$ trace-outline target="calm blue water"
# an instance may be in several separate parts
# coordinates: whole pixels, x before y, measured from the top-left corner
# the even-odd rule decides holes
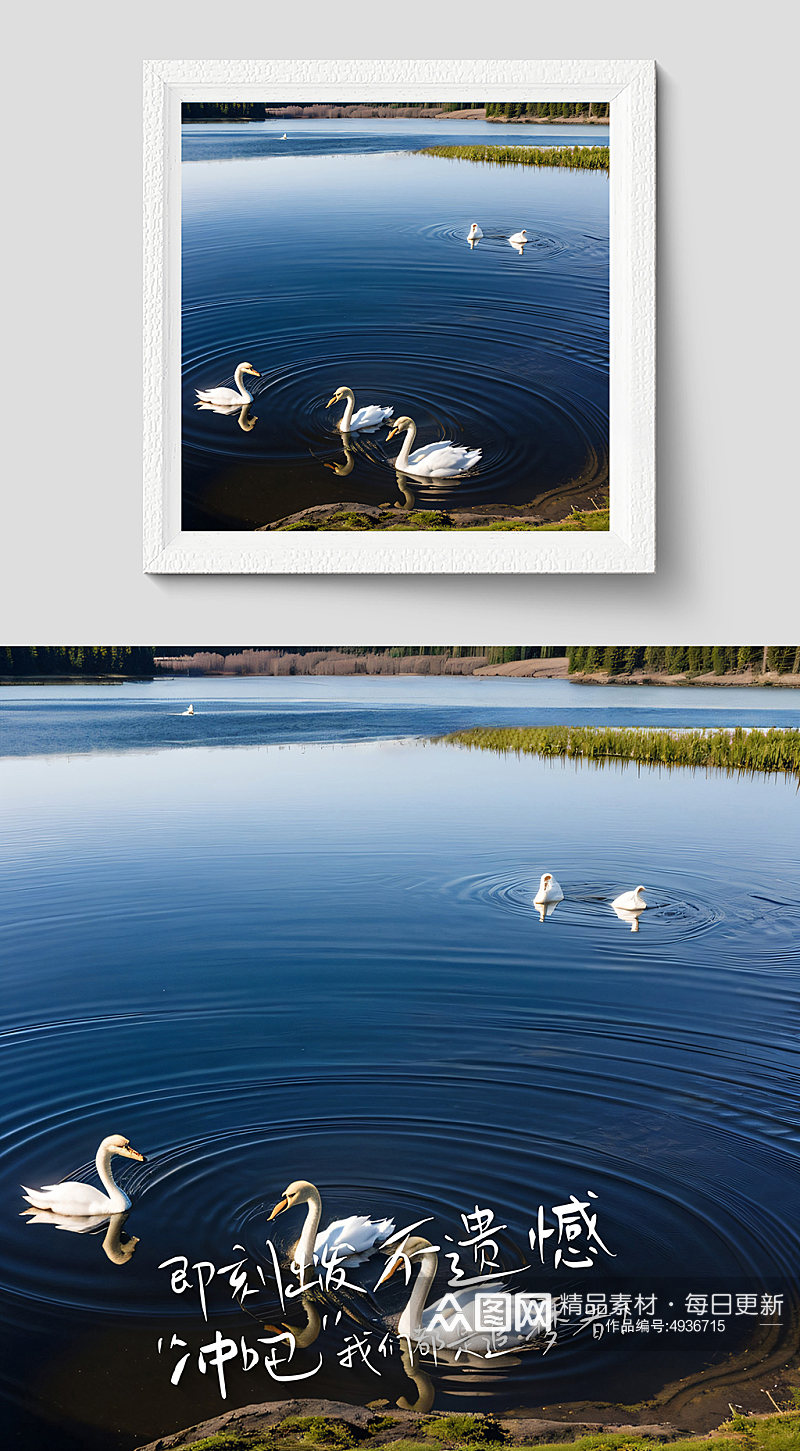
[[[414,155],[418,148],[439,143],[606,144],[607,128],[494,126],[487,123],[335,122],[183,127],[183,274],[184,528],[250,528],[313,504],[343,501],[430,505],[528,503],[581,477],[600,480],[606,465],[608,434],[608,179],[605,173],[494,166]],[[385,444],[385,432],[356,436],[346,451],[326,402],[342,385],[354,388],[357,404],[380,403],[415,418],[420,445],[447,437],[484,451],[478,469],[456,483],[410,483],[392,467],[398,443]],[[246,359],[262,376],[246,380],[255,398],[245,418],[195,409],[195,389],[232,384],[235,366]],[[530,239],[521,256],[507,240],[524,227]],[[465,240],[473,220],[485,235],[472,250]]]
[[[583,719],[603,719],[598,691],[557,682],[384,680],[186,681],[112,689],[69,687],[4,691],[0,766],[3,990],[0,1275],[6,1301],[2,1370],[8,1445],[53,1446],[48,1415],[59,1423],[59,1446],[130,1447],[222,1408],[214,1382],[191,1368],[174,1388],[156,1342],[177,1332],[196,1352],[215,1329],[252,1335],[253,1323],[218,1295],[206,1328],[195,1307],[170,1295],[160,1263],[175,1254],[229,1264],[235,1243],[256,1259],[266,1240],[266,1213],[294,1177],[320,1185],[327,1217],[365,1209],[409,1222],[433,1214],[437,1234],[464,1238],[460,1215],[478,1204],[496,1210],[505,1267],[521,1264],[536,1210],[593,1189],[608,1257],[586,1273],[538,1270],[537,1282],[555,1290],[656,1291],[677,1302],[685,1290],[796,1290],[800,1216],[800,892],[796,783],[778,779],[551,764],[386,737],[384,712],[398,712],[405,735],[428,733],[431,715],[477,712],[527,714],[507,700],[520,687],[558,718],[574,691],[584,697]],[[719,1342],[664,1335],[654,1351],[630,1338],[581,1339],[487,1370],[426,1366],[436,1405],[503,1409],[587,1398],[632,1400],[724,1356],[749,1328],[740,1322]],[[111,1263],[98,1236],[65,1233],[21,1219],[20,1183],[45,1183],[87,1167],[101,1136],[122,1131],[149,1157],[119,1173],[135,1201],[123,1232],[140,1240],[127,1264]],[[396,1363],[382,1377],[338,1366],[339,1332],[328,1332],[296,1361],[306,1369],[323,1350],[323,1372],[289,1388],[231,1370],[229,1406],[299,1393],[361,1401],[415,1394]],[[797,723],[789,694],[684,692],[707,721],[744,709],[751,721]],[[636,935],[609,910],[609,897],[641,880],[650,904]],[[530,902],[541,870],[555,871],[567,899],[541,924]],[[653,691],[603,691],[611,718],[622,702],[657,717]],[[382,1309],[399,1310],[406,1292],[390,1285],[377,1294]],[[298,1213],[272,1225],[283,1245],[300,1230]],[[286,744],[289,715],[307,724],[304,744]],[[232,734],[227,740],[205,733],[218,714]],[[280,1314],[266,1290],[259,1327]],[[673,722],[673,692],[661,691],[663,722]],[[192,697],[199,715],[187,724],[175,714]],[[253,715],[261,736],[236,730]]]

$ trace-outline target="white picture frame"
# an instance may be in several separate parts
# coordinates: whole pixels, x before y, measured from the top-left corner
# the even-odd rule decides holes
[[[144,572],[153,574],[394,573],[545,573],[652,572],[655,567],[655,62],[651,60],[460,61],[170,60],[144,62]],[[608,532],[518,531],[368,532],[182,531],[180,495],[180,120],[183,101],[464,100],[586,100],[611,102],[610,243],[610,528]]]

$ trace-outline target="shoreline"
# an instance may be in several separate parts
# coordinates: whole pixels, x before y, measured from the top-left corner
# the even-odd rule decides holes
[[[800,688],[800,675],[771,673],[758,675],[748,672],[720,676],[712,674],[689,676],[637,672],[628,676],[610,676],[602,674],[569,674],[566,655],[497,664],[485,664],[470,671],[436,674],[417,669],[363,672],[358,670],[344,671],[337,669],[316,672],[298,678],[339,678],[344,679],[391,678],[473,679],[496,677],[525,679],[564,680],[576,685],[595,685],[619,687],[642,686],[683,688],[732,687],[753,689]],[[199,670],[188,666],[185,672],[172,667],[149,674],[116,675],[108,673],[97,675],[0,675],[0,688],[31,685],[51,686],[55,685],[94,684],[121,685],[127,683],[154,683],[176,679],[267,679],[286,680],[294,677],[263,672]]]
[[[643,1436],[657,1446],[690,1436],[715,1440],[718,1435],[729,1448],[728,1429],[742,1430],[785,1418],[788,1435],[786,1446],[793,1444],[793,1429],[800,1419],[797,1401],[800,1360],[796,1347],[788,1353],[779,1335],[761,1332],[749,1348],[712,1367],[663,1385],[654,1395],[636,1403],[580,1401],[521,1406],[518,1411],[491,1417],[509,1446],[569,1443],[586,1436],[615,1434],[629,1443]],[[179,1431],[166,1433],[138,1448],[142,1451],[168,1451],[219,1435],[221,1447],[226,1436],[257,1438],[257,1444],[291,1448],[292,1440],[305,1441],[305,1437],[280,1426],[290,1418],[323,1418],[334,1426],[333,1444],[342,1446],[341,1431],[347,1431],[356,1443],[390,1447],[393,1443],[424,1445],[425,1426],[433,1420],[440,1424],[447,1417],[482,1416],[482,1410],[427,1411],[398,1407],[385,1398],[364,1406],[326,1399],[298,1398],[254,1404],[231,1409]],[[444,1451],[446,1437],[436,1434],[436,1446]],[[314,1435],[314,1444],[325,1446],[325,1436]],[[770,1400],[763,1389],[765,1381],[769,1384]],[[456,1434],[456,1422],[452,1442],[464,1439]],[[730,1424],[737,1415],[741,1425]]]

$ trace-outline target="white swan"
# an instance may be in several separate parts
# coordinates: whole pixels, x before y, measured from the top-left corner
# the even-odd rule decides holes
[[[400,453],[394,461],[394,467],[400,472],[422,477],[439,478],[453,477],[467,472],[480,461],[482,454],[480,449],[469,449],[446,440],[421,447],[412,454],[410,450],[416,436],[416,425],[410,417],[404,416],[397,419],[387,437],[387,441],[399,433],[405,431],[406,437]]]
[[[482,230],[476,222],[473,222],[467,239],[470,243],[473,243],[484,235]]]
[[[338,1262],[346,1260],[350,1264],[358,1264],[366,1260],[385,1239],[395,1231],[395,1224],[390,1220],[373,1221],[366,1216],[355,1215],[333,1222],[322,1232],[318,1233],[321,1211],[321,1198],[318,1188],[308,1181],[301,1180],[290,1183],[268,1217],[270,1221],[288,1209],[307,1202],[308,1208],[300,1238],[292,1248],[292,1260],[302,1269],[312,1268],[316,1260],[327,1261],[336,1249]]]
[[[279,139],[283,140],[288,139],[287,133],[283,133],[283,134]]]
[[[550,873],[546,873],[541,876],[539,887],[534,898],[534,905],[541,905],[561,902],[564,898],[564,893],[558,881]]]
[[[146,1162],[145,1156],[131,1146],[129,1140],[120,1135],[111,1135],[103,1140],[98,1149],[95,1162],[99,1177],[106,1191],[105,1195],[95,1186],[68,1180],[34,1189],[23,1186],[25,1199],[36,1210],[49,1210],[58,1215],[71,1216],[87,1216],[119,1213],[130,1208],[131,1202],[127,1195],[117,1186],[110,1168],[110,1159],[116,1155]]]
[[[327,409],[340,400],[347,399],[345,411],[337,426],[340,432],[345,433],[376,429],[392,416],[394,409],[390,406],[368,405],[354,412],[355,399],[353,391],[346,387],[339,387],[326,405]]]
[[[389,1262],[375,1288],[389,1280],[401,1265],[405,1265],[407,1278],[413,1268],[412,1259],[419,1259],[419,1269],[406,1305],[397,1321],[396,1334],[412,1346],[422,1342],[436,1352],[437,1358],[457,1359],[464,1354],[485,1357],[488,1352],[497,1353],[499,1335],[503,1348],[524,1346],[530,1338],[515,1329],[505,1332],[476,1330],[477,1305],[475,1296],[489,1291],[493,1294],[504,1293],[503,1284],[493,1282],[464,1291],[457,1289],[428,1307],[426,1302],[438,1270],[438,1255],[429,1240],[414,1235],[396,1245],[384,1247],[382,1252],[390,1256]]]
[[[188,708],[184,712],[180,713],[184,716],[192,716],[195,714],[193,704],[190,704]]]
[[[525,245],[528,240],[526,229],[524,229],[514,234],[510,235],[508,239],[511,244],[516,246]]]
[[[645,888],[640,885],[633,890],[622,894],[613,900],[611,904],[614,909],[633,912],[638,912],[644,910],[647,904],[642,895]]]
[[[198,400],[196,407],[234,405],[238,408],[244,403],[252,403],[252,395],[243,387],[242,378],[245,373],[260,377],[260,373],[248,362],[241,362],[236,369],[234,376],[237,388],[219,387],[203,390],[195,389]]]

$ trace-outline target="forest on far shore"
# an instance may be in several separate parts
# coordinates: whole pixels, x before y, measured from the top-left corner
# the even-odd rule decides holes
[[[668,676],[689,678],[704,676],[755,678],[761,675],[800,675],[800,645],[670,646],[468,646],[457,646],[227,647],[167,646],[0,646],[0,680],[56,678],[149,678],[166,674],[209,675],[288,675],[471,674],[477,669],[531,660],[566,659],[569,676]]]
[[[497,102],[406,102],[379,103],[343,102],[305,103],[273,105],[263,102],[183,102],[182,107],[183,122],[232,121],[262,121],[268,119],[360,117],[387,118],[406,112],[411,116],[461,114],[466,118],[480,112],[490,121],[529,121],[536,122],[559,120],[608,121],[610,103],[597,101]]]

